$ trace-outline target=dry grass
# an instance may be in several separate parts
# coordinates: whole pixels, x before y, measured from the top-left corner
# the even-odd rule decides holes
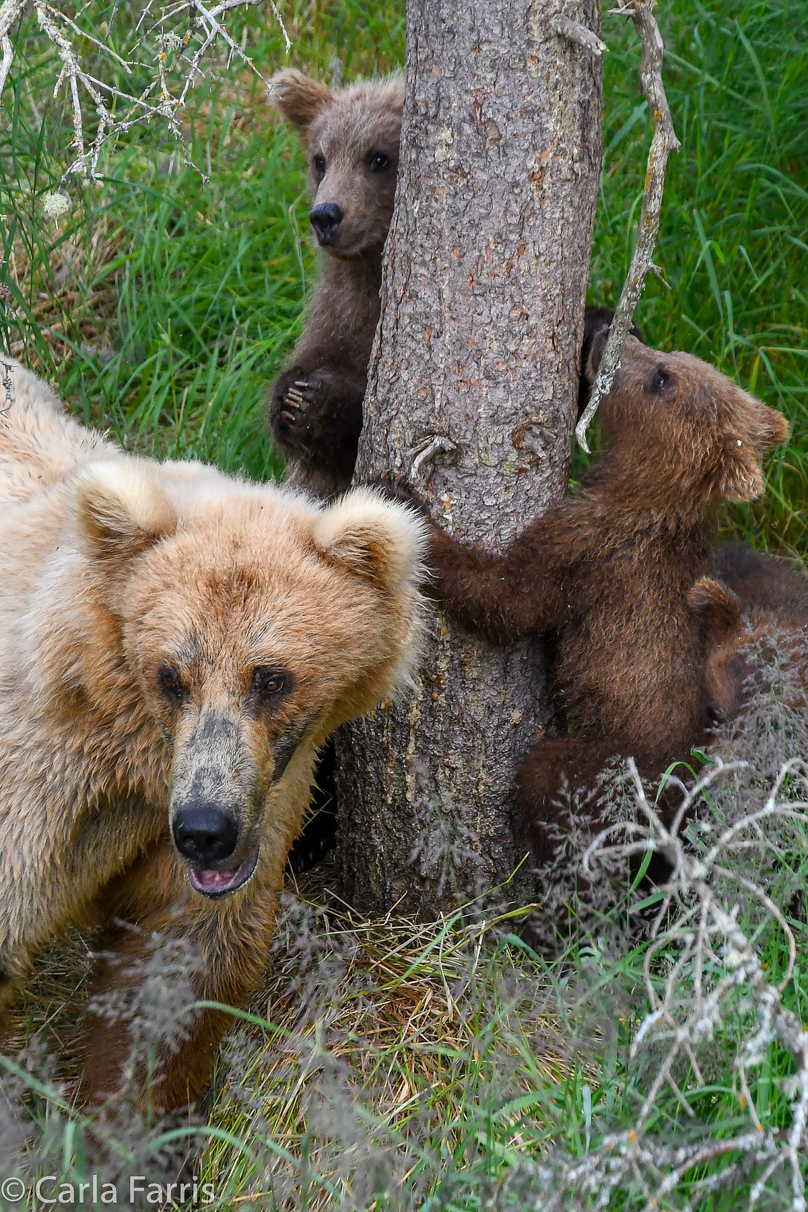
[[[497,1128],[515,1146],[528,1146],[548,1130],[547,1103],[562,1086],[573,1080],[576,1068],[552,983],[539,978],[532,963],[521,969],[511,934],[529,910],[485,920],[469,920],[463,912],[427,925],[391,916],[370,922],[352,913],[330,889],[327,863],[301,888],[312,900],[287,897],[267,984],[252,1008],[259,1017],[225,1048],[226,1064],[211,1121],[227,1138],[211,1143],[203,1171],[220,1193],[230,1192],[252,1206],[290,1207],[329,1208],[342,1199],[345,1207],[364,1206],[368,1195],[362,1178],[378,1164],[377,1183],[388,1191],[407,1182],[419,1168],[434,1178],[434,1158],[425,1165],[424,1141],[439,1142],[448,1159],[466,1149],[470,1122],[493,1096],[502,1110]],[[282,1153],[272,1167],[250,1159],[269,1141]]]

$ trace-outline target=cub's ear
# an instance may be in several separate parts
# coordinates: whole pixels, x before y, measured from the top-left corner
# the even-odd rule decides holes
[[[703,577],[696,581],[686,595],[688,604],[705,635],[715,637],[737,629],[740,625],[742,616],[742,605],[736,594],[721,582],[710,577]]]
[[[790,434],[790,427],[787,418],[778,411],[771,408],[765,408],[766,415],[763,424],[765,438],[769,448],[775,447],[786,442]]]
[[[164,536],[176,531],[177,517],[175,510],[157,477],[148,465],[122,459],[91,464],[76,476],[74,504],[79,532],[93,556],[104,564],[117,565],[135,555]]]
[[[414,588],[424,576],[423,559],[427,544],[427,524],[412,510],[369,489],[359,488],[350,491],[336,503],[324,509],[315,521],[313,536],[315,544],[324,559],[370,581],[392,596]]]
[[[333,101],[334,95],[329,87],[314,80],[295,69],[288,69],[275,75],[270,82],[270,102],[296,129],[301,136],[305,137],[308,128],[318,112]]]

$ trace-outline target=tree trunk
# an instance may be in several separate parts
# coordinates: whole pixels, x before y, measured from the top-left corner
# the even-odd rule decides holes
[[[382,313],[370,369],[356,479],[365,483],[387,469],[407,475],[429,499],[436,519],[462,539],[500,548],[566,488],[576,405],[578,363],[601,159],[602,80],[600,58],[552,30],[552,18],[559,13],[600,33],[598,0],[408,0],[407,88],[396,208],[388,242],[381,297]],[[366,912],[399,911],[428,917],[508,878],[522,856],[510,814],[515,769],[547,721],[542,650],[536,642],[491,650],[432,610],[420,676],[409,700],[386,706],[343,732],[339,742],[340,851],[344,898]],[[508,886],[517,896],[531,893],[521,877]]]

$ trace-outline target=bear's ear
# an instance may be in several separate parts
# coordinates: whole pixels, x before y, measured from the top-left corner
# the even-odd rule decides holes
[[[176,512],[159,480],[148,465],[122,459],[92,464],[78,474],[75,480],[75,510],[80,533],[93,556],[106,565],[117,565],[135,555],[164,536],[175,532],[177,524]]]
[[[742,615],[742,605],[736,594],[721,582],[713,578],[705,576],[696,581],[686,595],[689,607],[698,621],[703,633],[711,637],[715,637],[736,629],[740,626]]]
[[[316,81],[294,69],[289,69],[275,75],[270,82],[270,102],[296,129],[300,135],[304,137],[311,123],[318,112],[333,101],[334,95],[329,87]]]
[[[336,503],[324,509],[315,521],[313,537],[318,550],[324,559],[368,580],[392,596],[414,587],[423,575],[423,559],[427,542],[426,523],[419,515],[404,505],[387,499],[369,489],[359,488],[350,491]]]

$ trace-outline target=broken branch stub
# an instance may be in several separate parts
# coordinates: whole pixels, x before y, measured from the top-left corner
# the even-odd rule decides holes
[[[660,32],[652,12],[655,0],[633,0],[628,5],[610,11],[631,17],[642,43],[641,84],[653,121],[653,136],[649,152],[638,236],[627,277],[623,287],[594,385],[575,431],[579,444],[589,454],[586,433],[602,398],[609,394],[618,368],[625,338],[631,329],[634,311],[643,290],[647,272],[654,267],[653,254],[659,223],[664,187],[665,170],[669,153],[680,148],[673,126],[662,77],[664,46]]]

